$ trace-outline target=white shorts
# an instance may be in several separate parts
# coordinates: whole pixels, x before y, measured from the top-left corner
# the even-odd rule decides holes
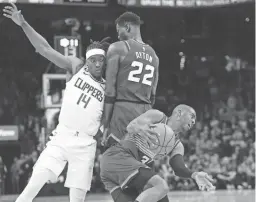
[[[65,187],[69,187],[77,188],[85,190],[90,190],[93,172],[93,168],[97,144],[96,143],[92,136],[81,136],[77,135],[74,131],[64,131],[57,128],[54,132],[55,136],[53,136],[39,157],[37,162],[34,167],[34,170],[42,168],[46,168],[52,171],[58,177],[61,173],[68,162],[68,166],[67,177],[65,183]]]

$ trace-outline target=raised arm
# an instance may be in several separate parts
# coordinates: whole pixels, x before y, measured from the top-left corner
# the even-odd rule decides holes
[[[159,60],[157,56],[157,64],[155,68],[155,74],[153,83],[151,95],[150,100],[151,100],[151,104],[153,107],[155,103],[156,93],[158,83],[159,75]]]
[[[37,52],[59,67],[65,69],[69,72],[73,74],[74,73],[74,69],[77,64],[81,63],[81,60],[77,58],[66,57],[55,50],[51,47],[47,41],[28,24],[21,13],[22,12],[18,10],[15,4],[11,3],[11,5],[7,6],[3,9],[4,13],[3,15],[8,18],[12,19],[15,23],[21,27],[29,40],[36,50],[36,52]]]

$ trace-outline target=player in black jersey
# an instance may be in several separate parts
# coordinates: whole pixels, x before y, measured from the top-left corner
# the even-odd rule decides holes
[[[126,12],[117,18],[116,23],[116,28],[120,41],[111,44],[108,50],[107,55],[106,82],[106,86],[104,110],[104,130],[102,144],[106,146],[110,146],[115,143],[120,141],[126,133],[126,126],[134,119],[148,110],[151,109],[154,104],[156,91],[158,80],[159,59],[154,50],[151,46],[143,42],[140,30],[141,21],[139,16],[131,12]]]
[[[166,149],[172,167],[176,175],[185,178],[191,178],[195,180],[198,185],[200,190],[211,190],[215,187],[211,184],[212,180],[206,172],[193,172],[185,166],[184,159],[183,161],[184,149],[183,145],[179,139],[179,134],[183,133],[191,129],[195,123],[196,115],[194,109],[186,105],[179,105],[174,110],[172,114],[169,118],[161,112],[157,110],[149,110],[134,120],[127,126],[128,138],[126,138],[110,148],[104,153],[101,162],[101,177],[105,186],[110,192],[115,202],[127,201],[126,202],[134,200],[141,202],[155,202],[164,199],[168,191],[168,187],[162,178],[161,178],[146,164],[150,162],[150,158],[154,159],[155,155],[151,156],[140,147],[141,144],[145,144],[148,140],[153,140],[154,133],[151,128],[152,123],[153,124],[165,123],[167,128],[172,128],[168,132],[163,135],[167,136],[173,135],[172,132],[176,134],[176,139],[172,147]],[[137,133],[142,138],[146,137],[144,143],[137,138],[136,140],[128,137]],[[137,194],[127,193],[127,190],[132,190],[137,190]]]

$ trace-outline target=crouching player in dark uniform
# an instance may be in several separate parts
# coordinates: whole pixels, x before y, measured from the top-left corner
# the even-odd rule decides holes
[[[179,139],[179,134],[183,133],[191,129],[194,124],[195,124],[196,116],[194,109],[186,105],[179,105],[174,110],[172,114],[169,118],[161,112],[157,110],[149,110],[132,121],[127,127],[128,132],[125,139],[114,145],[104,153],[100,163],[101,171],[101,178],[106,188],[111,194],[115,202],[129,202],[133,201],[144,202],[154,202],[165,199],[164,201],[168,201],[167,194],[169,190],[165,181],[152,170],[149,166],[155,159],[169,154],[170,163],[176,175],[185,178],[191,178],[195,180],[200,190],[212,190],[215,188],[212,184],[212,179],[204,172],[193,172],[186,167],[183,159],[184,151],[183,145]],[[136,190],[137,194],[130,192],[128,190]],[[154,149],[155,144],[159,146],[158,149]]]

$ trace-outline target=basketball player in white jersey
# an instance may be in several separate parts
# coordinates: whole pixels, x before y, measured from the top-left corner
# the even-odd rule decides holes
[[[26,22],[21,13],[14,4],[4,7],[4,16],[11,19],[22,28],[31,43],[40,54],[61,68],[66,69],[69,76],[67,82],[59,119],[59,124],[53,132],[53,136],[40,156],[34,167],[32,175],[28,184],[16,201],[17,202],[31,202],[36,196],[45,183],[56,180],[64,168],[66,163],[68,163],[67,180],[66,178],[65,186],[70,188],[70,202],[84,202],[85,197],[87,192],[90,188],[96,149],[96,142],[94,137],[99,129],[103,110],[105,83],[102,77],[102,70],[105,63],[105,50],[107,43],[94,42],[87,48],[86,55],[86,63],[84,64],[82,60],[72,57],[66,57],[54,50],[40,34],[39,34]]]

